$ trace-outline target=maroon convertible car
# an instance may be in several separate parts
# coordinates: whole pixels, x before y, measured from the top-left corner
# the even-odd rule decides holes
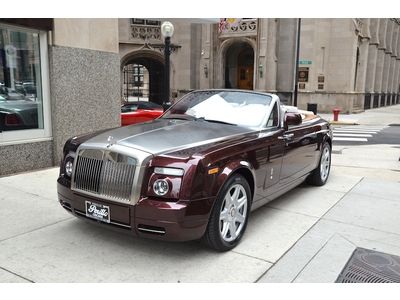
[[[279,97],[273,94],[235,90],[202,90],[188,93],[158,119],[146,123],[122,127],[71,138],[65,144],[58,182],[58,192],[60,204],[73,215],[140,236],[166,240],[182,241],[201,239],[209,246],[220,251],[226,251],[236,246],[244,234],[251,211],[276,198],[304,181],[320,186],[326,183],[329,175],[331,159],[332,133],[329,123],[310,112],[301,111],[294,107],[281,105]]]

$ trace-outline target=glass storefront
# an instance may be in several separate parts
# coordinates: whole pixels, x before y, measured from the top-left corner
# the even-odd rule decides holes
[[[50,137],[50,124],[48,96],[48,74],[47,41],[46,32],[35,30],[22,28],[0,24],[0,144],[15,141],[19,141]]]
[[[41,81],[41,72],[39,38],[39,33],[31,32],[25,32],[14,29],[9,29],[0,27],[0,131],[6,131],[28,129],[43,129],[43,107]]]

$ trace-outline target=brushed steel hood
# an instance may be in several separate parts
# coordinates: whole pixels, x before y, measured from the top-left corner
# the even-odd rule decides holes
[[[247,128],[237,126],[201,121],[191,121],[171,119],[158,119],[150,122],[122,127],[101,133],[85,142],[85,147],[92,145],[97,148],[117,145],[140,150],[155,155],[169,152],[194,145],[201,145],[226,139],[254,131]]]

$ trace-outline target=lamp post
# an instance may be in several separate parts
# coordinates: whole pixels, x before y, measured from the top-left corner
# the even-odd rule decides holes
[[[293,102],[293,106],[297,106],[298,94],[298,74],[299,66],[298,68],[299,63],[300,43],[301,20],[300,18],[299,18],[297,22],[296,42],[296,50],[295,63],[294,85]]]
[[[162,36],[165,38],[164,55],[165,61],[164,86],[163,105],[164,109],[168,104],[169,106],[170,98],[170,58],[171,48],[170,46],[171,42],[171,38],[174,32],[174,27],[172,23],[167,21],[162,23],[161,28],[161,32]]]

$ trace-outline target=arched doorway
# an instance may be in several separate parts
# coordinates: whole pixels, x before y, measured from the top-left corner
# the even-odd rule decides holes
[[[145,101],[149,101],[150,92],[149,85],[149,72],[144,65],[130,63],[123,67],[123,81],[122,94],[124,101],[130,102],[133,101],[138,101],[140,100]]]
[[[252,90],[254,86],[254,50],[248,43],[242,42],[237,43],[233,44],[227,49],[225,57],[225,88],[229,88],[244,89]]]
[[[122,82],[122,98],[126,101],[134,101],[141,100],[150,101],[155,103],[162,104],[162,95],[164,80],[164,63],[162,55],[153,51],[137,51],[127,55],[121,62]]]

